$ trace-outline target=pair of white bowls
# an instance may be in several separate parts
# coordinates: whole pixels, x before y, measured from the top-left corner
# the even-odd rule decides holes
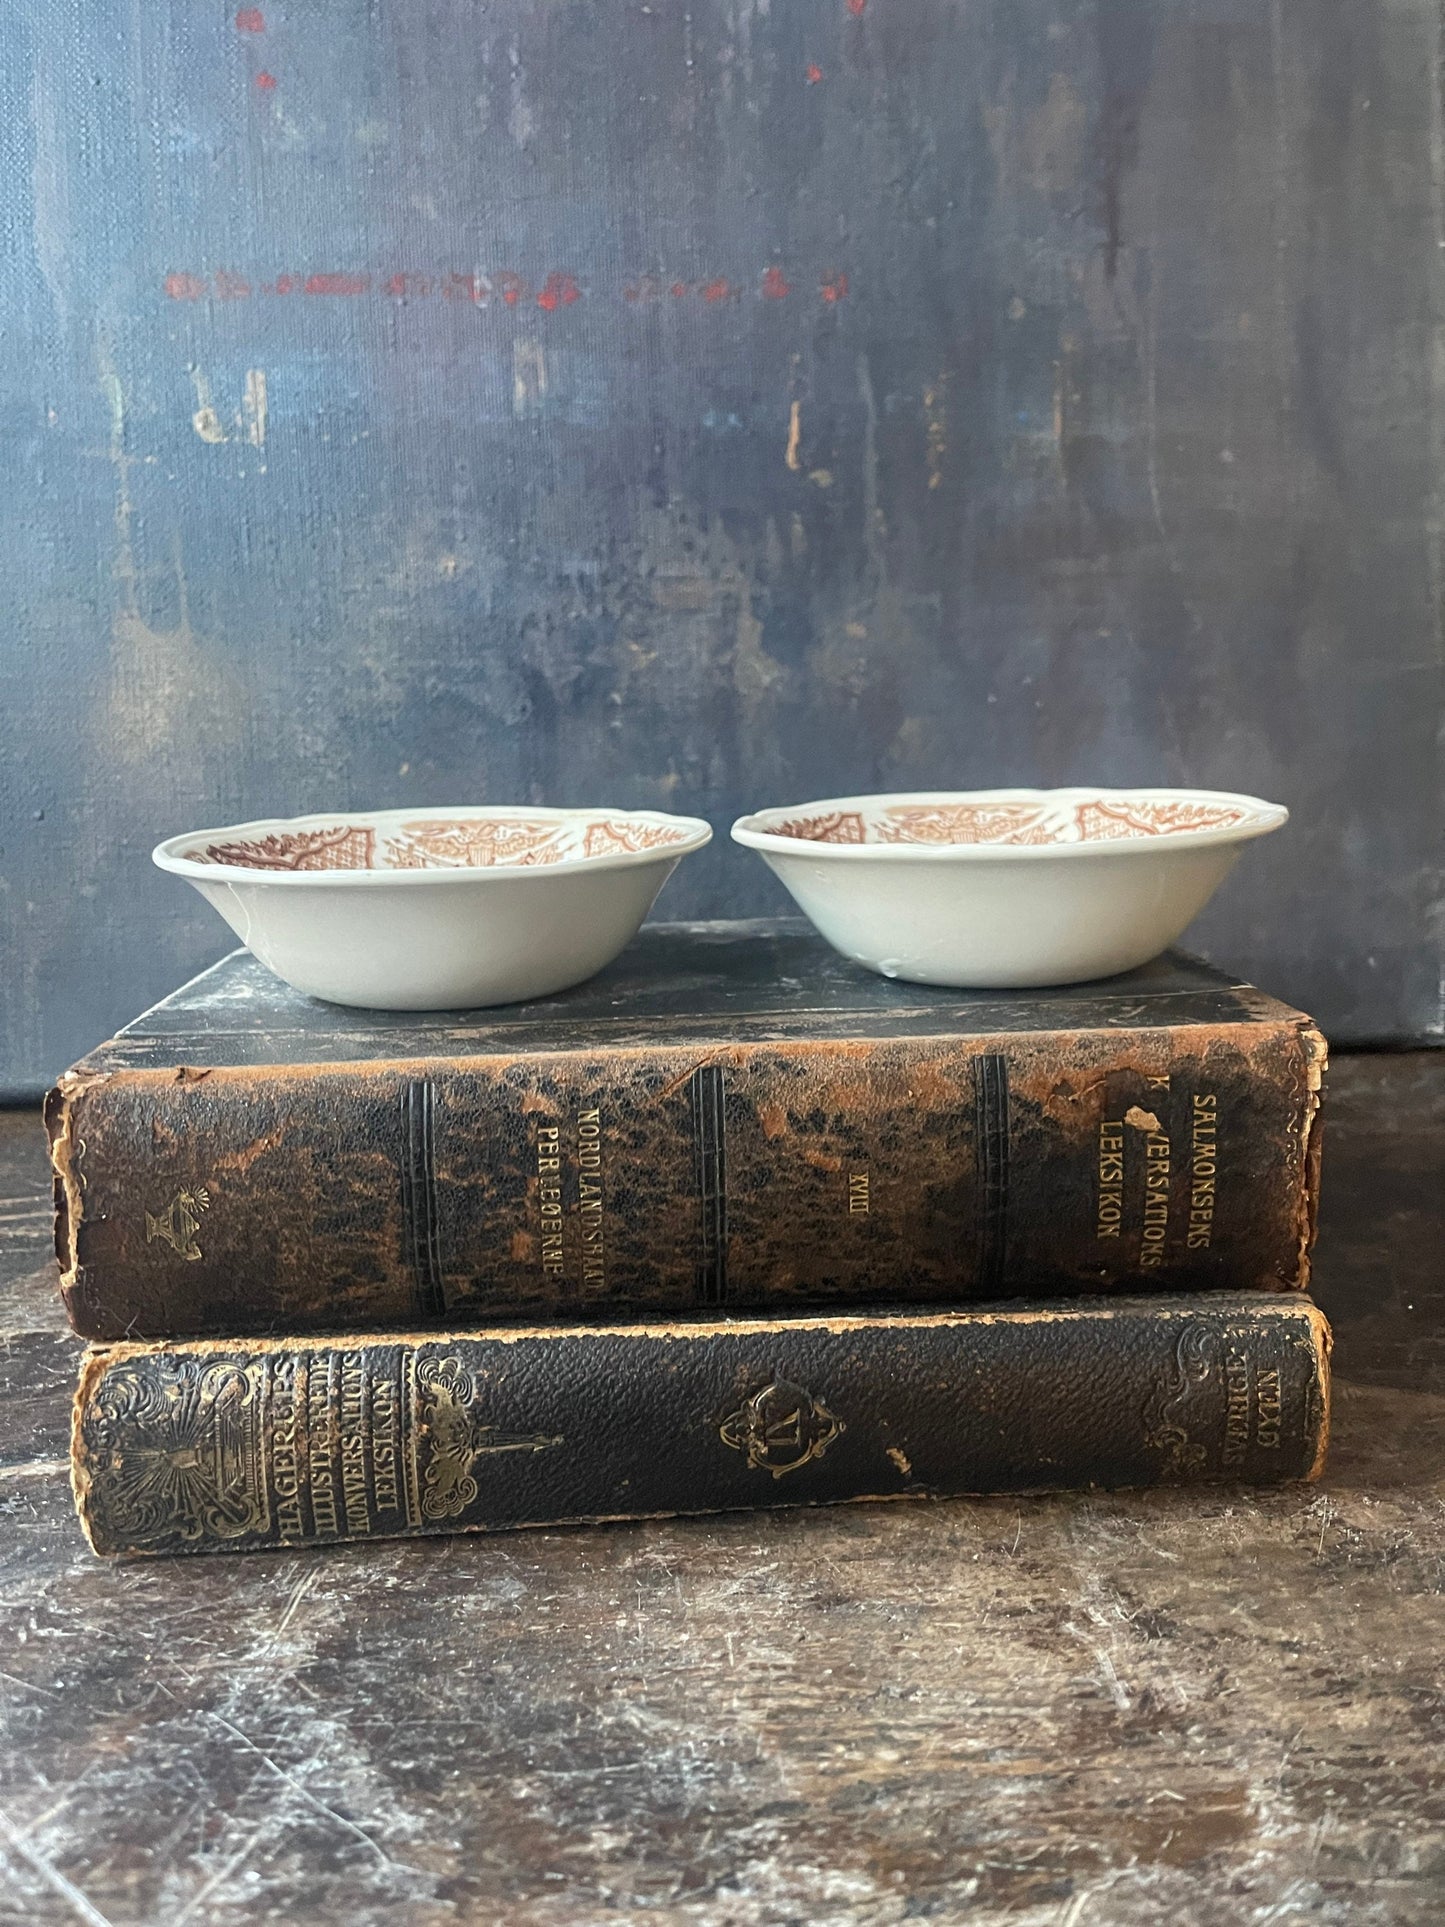
[[[153,852],[157,865],[192,882],[262,962],[298,990],[342,1005],[399,1010],[476,1008],[543,997],[591,978],[633,938],[677,862],[712,838],[706,821],[645,811],[461,808],[334,814],[261,821],[169,838]],[[1229,872],[1245,842],[1283,825],[1287,811],[1252,797],[1217,791],[1068,789],[953,792],[844,798],[753,813],[733,824],[733,839],[761,855],[824,937],[846,957],[889,978],[963,988],[1014,988],[1076,982],[1118,974],[1148,960],[1177,938]]]

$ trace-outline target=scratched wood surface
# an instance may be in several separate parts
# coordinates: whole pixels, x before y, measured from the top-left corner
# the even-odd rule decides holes
[[[41,1142],[29,1116],[7,1116],[0,1139],[4,1399],[0,1418],[0,1921],[149,1927],[301,1920],[348,1927],[685,1922],[707,1927],[962,1920],[1038,1927],[1436,1924],[1445,1912],[1445,1281],[1441,1281],[1445,1056],[1342,1059],[1333,1072],[1319,1287],[1338,1334],[1337,1445],[1323,1486],[1275,1493],[1145,1494],[871,1508],[341,1549],[324,1554],[105,1566],[86,1553],[71,1518],[63,1464],[73,1351],[54,1313]]]
[[[1442,1029],[1440,934],[1429,935],[1442,835],[1440,557],[1445,436],[1445,219],[1439,0],[273,0],[13,1],[0,12],[0,435],[6,619],[0,687],[0,1091],[30,1091],[228,944],[215,914],[147,861],[159,836],[223,822],[345,806],[520,801],[678,807],[725,827],[744,808],[873,789],[1160,780],[1255,790],[1292,806],[1291,829],[1251,850],[1192,940],[1318,1016],[1332,1039],[1423,1038]],[[761,914],[784,906],[762,863],[720,838],[681,868],[664,901],[673,916]]]

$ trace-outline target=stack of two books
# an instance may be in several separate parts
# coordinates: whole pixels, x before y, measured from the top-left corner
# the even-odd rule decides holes
[[[878,1497],[1311,1477],[1321,1465],[1328,1425],[1327,1327],[1304,1293],[1314,1213],[1323,1042],[1306,1017],[1198,963],[1172,957],[1102,985],[1006,994],[940,991],[867,977],[793,925],[717,924],[650,928],[603,977],[540,1005],[426,1019],[345,1011],[300,998],[239,952],[176,993],[66,1075],[48,1103],[64,1292],[73,1324],[89,1339],[74,1418],[73,1479],[85,1530],[99,1552],[242,1548]]]

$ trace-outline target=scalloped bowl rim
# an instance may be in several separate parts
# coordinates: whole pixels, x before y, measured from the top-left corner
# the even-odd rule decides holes
[[[1239,843],[1270,833],[1288,822],[1288,808],[1245,793],[1158,785],[1127,788],[1085,786],[1044,789],[1018,788],[915,792],[881,792],[767,807],[736,819],[730,832],[734,842],[768,855],[862,863],[1030,862],[1136,856]],[[846,843],[782,834],[767,828],[768,822],[812,814],[883,809],[900,806],[946,806],[1020,803],[1065,806],[1104,799],[1152,803],[1193,802],[1238,807],[1249,813],[1244,821],[1198,829],[1028,845],[999,843]]]
[[[321,812],[285,818],[270,818],[176,834],[161,841],[152,851],[152,861],[162,870],[196,882],[288,887],[359,888],[476,884],[507,879],[545,879],[672,862],[705,846],[713,837],[713,827],[703,819],[653,811],[593,806],[565,808],[545,806],[499,805]],[[374,828],[381,831],[421,822],[475,822],[518,819],[562,824],[619,821],[669,827],[682,832],[675,842],[635,851],[566,855],[546,864],[435,865],[422,867],[279,870],[230,862],[197,861],[181,853],[181,846],[252,840],[264,835],[336,827]]]

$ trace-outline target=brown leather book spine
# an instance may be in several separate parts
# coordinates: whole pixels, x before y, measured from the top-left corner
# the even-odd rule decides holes
[[[64,1294],[76,1330],[93,1339],[464,1324],[473,1320],[892,1302],[922,1303],[1125,1290],[1303,1287],[1313,1226],[1322,1040],[1303,1018],[1170,1028],[566,1050],[408,1062],[71,1074],[49,1105]]]
[[[486,1333],[95,1348],[84,1360],[73,1425],[73,1476],[78,1510],[95,1551],[156,1553],[310,1545],[345,1540],[896,1497],[1226,1481],[1309,1480],[1321,1469],[1328,1434],[1328,1325],[1306,1298],[1224,1293],[1203,1297],[1077,1301],[979,1312],[559,1328],[503,1328]]]

